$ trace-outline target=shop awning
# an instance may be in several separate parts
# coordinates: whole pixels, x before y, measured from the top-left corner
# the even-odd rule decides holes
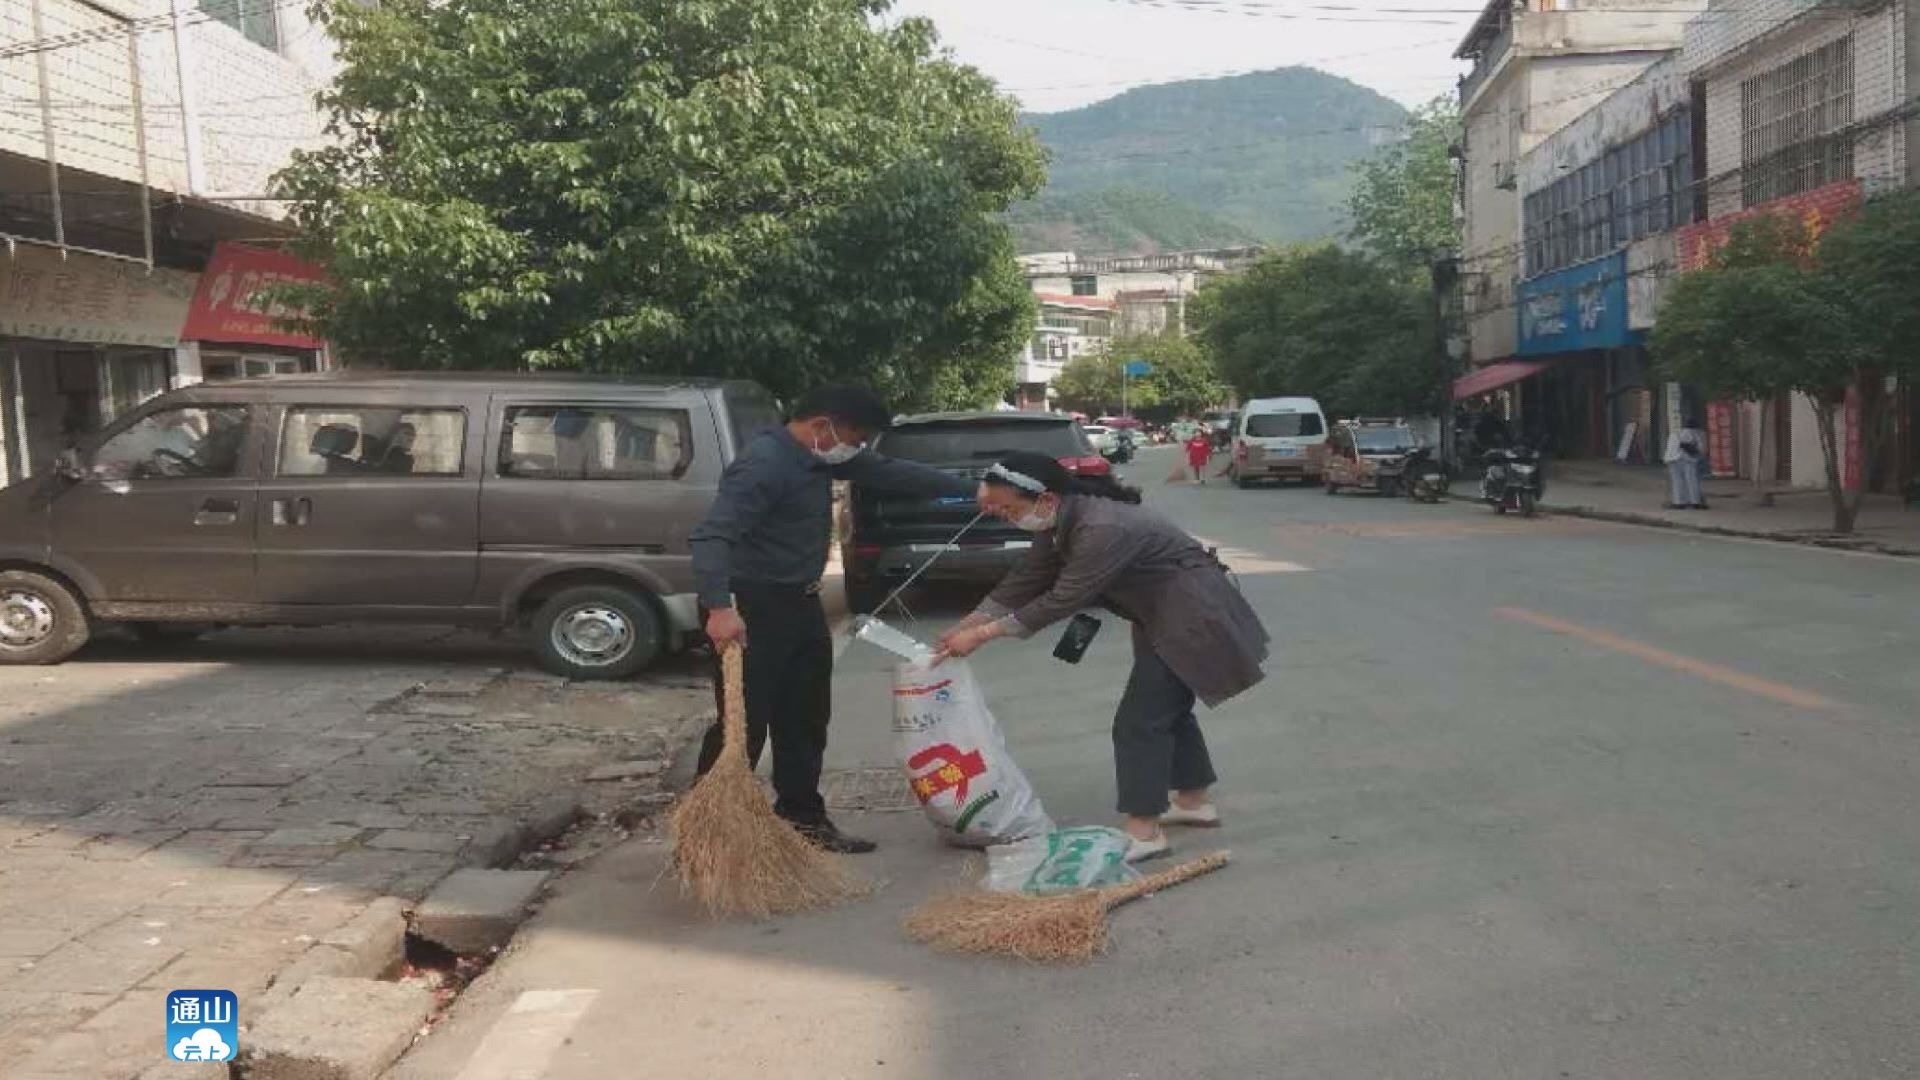
[[[1491,392],[1533,375],[1551,365],[1552,360],[1517,360],[1493,364],[1469,373],[1455,381],[1453,395],[1455,400],[1467,399]]]

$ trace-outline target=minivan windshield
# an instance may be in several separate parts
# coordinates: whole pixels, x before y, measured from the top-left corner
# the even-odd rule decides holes
[[[1054,423],[1027,421],[938,422],[900,426],[882,435],[875,447],[886,456],[925,463],[954,463],[994,459],[1012,451],[1027,451],[1059,458],[1091,457],[1094,453],[1070,421]]]
[[[1326,433],[1320,416],[1314,413],[1263,413],[1250,416],[1247,421],[1247,436],[1265,438],[1317,437]]]

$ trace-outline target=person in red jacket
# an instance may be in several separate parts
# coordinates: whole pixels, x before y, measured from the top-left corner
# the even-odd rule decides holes
[[[1188,464],[1192,471],[1195,481],[1203,485],[1206,483],[1205,471],[1210,461],[1213,450],[1212,441],[1208,432],[1203,428],[1195,433],[1185,444]]]

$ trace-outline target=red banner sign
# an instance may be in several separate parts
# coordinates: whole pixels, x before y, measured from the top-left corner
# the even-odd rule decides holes
[[[281,321],[301,314],[269,300],[262,293],[271,286],[289,284],[323,284],[327,279],[318,267],[282,252],[231,243],[220,243],[201,278],[181,334],[182,340],[319,348],[324,342],[303,334],[288,331]]]
[[[1678,234],[1680,268],[1684,271],[1697,269],[1704,265],[1713,253],[1726,244],[1734,226],[1767,215],[1800,215],[1815,239],[1836,219],[1847,215],[1859,207],[1864,197],[1859,180],[1847,180],[1756,206],[1684,228]]]
[[[1738,444],[1737,440],[1738,424],[1737,405],[1732,401],[1721,400],[1708,403],[1707,411],[1709,462],[1712,476],[1730,477],[1739,475]]]
[[[1843,489],[1850,492],[1860,490],[1864,482],[1863,404],[1861,395],[1857,387],[1848,387],[1843,412],[1845,428],[1844,445]]]

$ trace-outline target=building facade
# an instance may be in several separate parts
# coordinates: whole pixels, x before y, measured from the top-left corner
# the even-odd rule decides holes
[[[1015,360],[1017,386],[1013,401],[1022,408],[1046,408],[1047,388],[1068,362],[1082,355],[1105,356],[1113,338],[1187,333],[1186,306],[1208,280],[1241,269],[1258,258],[1265,249],[1248,247],[1161,255],[1087,259],[1069,252],[1026,255],[1019,259],[1042,311],[1039,326],[1026,352]]]
[[[1523,247],[1520,172],[1522,160],[1544,140],[1635,79],[1679,44],[1687,20],[1700,6],[1689,0],[1537,0],[1491,0],[1455,54],[1473,66],[1458,86],[1465,135],[1460,150],[1462,231],[1459,282],[1469,364],[1479,366],[1513,360],[1520,352],[1516,313]]]
[[[1700,265],[1738,220],[1763,213],[1799,216],[1815,233],[1863,200],[1911,182],[1907,141],[1914,114],[1909,68],[1907,3],[1872,0],[1731,0],[1689,24],[1682,56],[1701,111],[1704,132],[1698,206],[1702,220],[1680,235],[1681,268]],[[1713,402],[1707,416],[1715,471],[1795,486],[1824,486],[1824,461],[1813,409],[1803,397],[1760,403]],[[1910,434],[1892,442],[1879,460],[1867,461],[1852,406],[1840,420],[1846,485],[1884,490],[1909,483],[1914,469]],[[1913,430],[1910,410],[1902,431]]]
[[[1665,287],[1675,269],[1678,232],[1695,222],[1695,127],[1692,91],[1677,51],[1657,62],[1522,156],[1519,168],[1523,248],[1514,319],[1518,354],[1530,362],[1512,370],[1524,393],[1523,421],[1545,432],[1558,453],[1658,463],[1668,433],[1705,403],[1687,388],[1658,381],[1645,345]]]
[[[270,248],[290,232],[269,182],[295,149],[320,146],[327,136],[314,98],[336,71],[331,44],[300,4],[279,0],[13,0],[0,6],[0,361],[0,484],[43,472],[61,448],[164,389],[198,380],[320,368],[327,361],[322,343],[280,331],[257,293],[277,281],[319,279],[319,272]]]

